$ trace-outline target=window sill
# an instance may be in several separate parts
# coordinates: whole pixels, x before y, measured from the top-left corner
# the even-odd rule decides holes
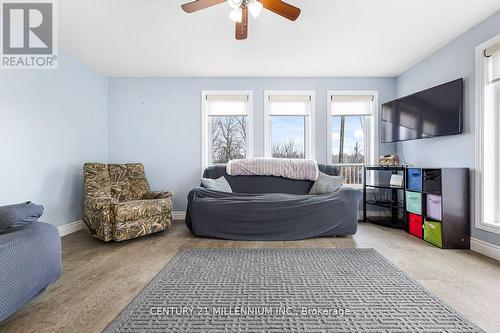
[[[363,190],[363,184],[344,184],[344,186],[356,189]]]
[[[355,189],[362,191],[363,191],[363,184],[344,184],[343,186]],[[375,188],[371,188],[367,187],[366,189],[367,193],[376,192],[377,189]]]

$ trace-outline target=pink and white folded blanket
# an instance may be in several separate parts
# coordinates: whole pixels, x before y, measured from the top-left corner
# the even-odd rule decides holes
[[[231,176],[252,176],[256,175],[265,176],[274,176],[287,178],[297,180],[308,180],[313,181],[317,179],[319,175],[319,171],[317,162],[313,160],[297,159],[260,158],[249,158],[251,159],[230,160],[226,167],[227,174]]]

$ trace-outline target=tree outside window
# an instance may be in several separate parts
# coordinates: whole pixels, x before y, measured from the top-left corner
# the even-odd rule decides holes
[[[302,159],[305,158],[305,118],[301,116],[272,116],[272,157],[277,158],[298,158]]]
[[[202,169],[214,164],[223,164],[235,159],[245,159],[253,155],[252,138],[252,123],[253,95],[251,91],[235,91],[227,90],[225,91],[202,91]]]
[[[211,152],[212,162],[215,164],[223,164],[233,159],[244,159],[247,155],[247,120],[246,116],[219,116],[217,117],[211,117],[211,135],[212,141]]]
[[[373,144],[375,132],[374,121],[376,95],[369,92],[343,91],[331,91],[329,97],[331,101],[330,108],[330,119],[328,125],[330,129],[330,136],[328,144],[330,148],[330,161],[339,168],[346,184],[361,185],[363,182],[363,166],[369,161],[373,160],[374,150]]]
[[[264,141],[265,145],[264,153],[266,157],[281,158],[303,159],[307,158],[314,159],[315,146],[314,141],[315,119],[315,91],[290,91],[265,91],[264,96],[265,100],[264,119]]]
[[[344,164],[356,164],[365,163],[365,139],[364,116],[334,116],[332,119],[332,159],[333,163]]]

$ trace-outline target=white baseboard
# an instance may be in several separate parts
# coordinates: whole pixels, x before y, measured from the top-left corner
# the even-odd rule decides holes
[[[174,211],[173,210],[172,215],[173,220],[184,220],[186,215],[186,211]]]
[[[471,250],[472,250],[479,253],[494,259],[500,261],[500,246],[497,246],[483,241],[475,238],[471,238]]]
[[[58,227],[60,236],[61,237],[65,236],[78,231],[84,229],[85,225],[83,221],[81,220],[80,220],[61,226]]]

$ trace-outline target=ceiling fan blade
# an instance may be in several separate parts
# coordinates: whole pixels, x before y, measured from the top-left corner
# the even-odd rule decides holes
[[[241,23],[236,23],[236,39],[239,40],[243,40],[247,38],[248,28],[248,9],[246,6],[242,8],[242,19]]]
[[[190,13],[214,6],[219,4],[225,2],[225,0],[197,0],[182,5],[181,7],[185,12]]]
[[[299,16],[301,12],[301,9],[284,2],[280,0],[260,0],[264,8],[265,8],[275,13],[292,21],[295,21]]]

